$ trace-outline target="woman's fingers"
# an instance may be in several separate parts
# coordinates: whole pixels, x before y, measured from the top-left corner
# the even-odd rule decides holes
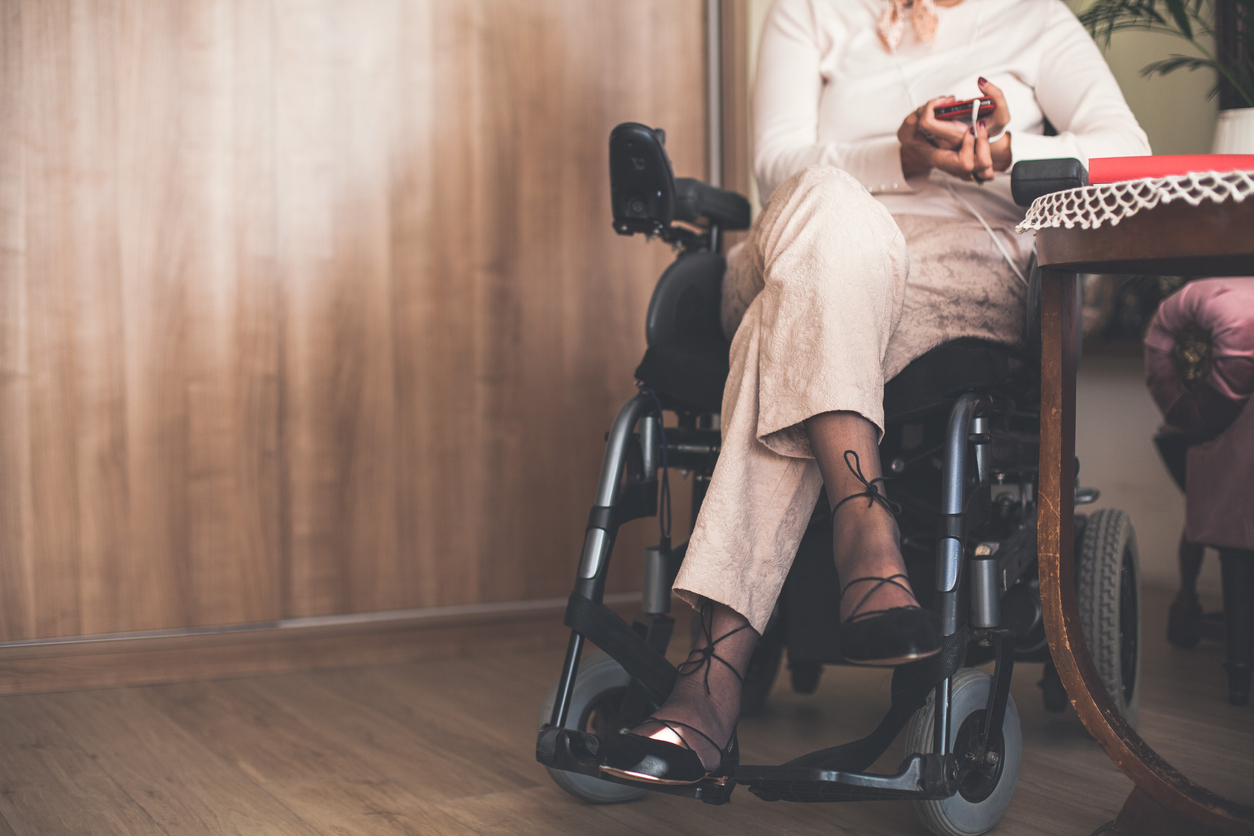
[[[945,172],[959,179],[970,180],[973,170],[975,155],[975,139],[968,128],[963,131],[965,135],[958,149],[934,148],[926,145],[926,157],[930,166]]]
[[[975,151],[976,137],[972,129],[968,128],[964,135],[961,147],[958,152],[959,172],[952,172],[957,176],[967,180],[975,168]]]
[[[956,150],[961,144],[968,125],[958,121],[939,120],[935,116],[935,108],[958,101],[952,95],[930,99],[919,111],[919,133],[936,147]]]
[[[1007,101],[1001,89],[981,76],[977,82],[983,95],[989,98],[994,102],[995,110],[987,119],[989,133],[1000,134],[1009,123],[1010,119],[1010,113]]]
[[[927,144],[928,140],[922,133],[920,129],[920,116],[922,108],[912,112],[906,116],[898,130],[897,135],[899,140],[903,145],[910,142]]]
[[[981,183],[993,179],[995,172],[992,150],[989,141],[989,120],[979,120],[975,126],[957,123],[958,137],[953,147],[946,147],[934,141],[929,141],[924,132],[925,121],[938,103],[945,103],[942,99],[930,102],[918,111],[907,116],[898,132],[902,145],[903,170],[907,163],[922,169],[935,168],[960,179]]]
[[[974,138],[973,153],[974,162],[972,171],[973,179],[980,183],[993,179],[994,171],[990,146],[988,140],[988,132],[985,120],[979,120]]]

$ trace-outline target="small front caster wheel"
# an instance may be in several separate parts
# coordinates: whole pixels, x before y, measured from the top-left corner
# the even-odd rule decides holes
[[[1022,741],[1018,713],[1012,698],[1008,698],[1000,739],[989,751],[982,768],[971,770],[961,782],[958,793],[947,799],[912,802],[920,821],[933,833],[943,836],[977,836],[990,830],[1001,820],[1012,798],[1019,774],[1022,752]],[[952,678],[950,735],[952,751],[964,751],[971,734],[978,734],[979,721],[985,709],[992,681],[988,673],[972,668],[962,668]],[[924,707],[915,713],[907,726],[905,737],[906,754],[933,752],[934,695],[930,695]]]
[[[596,735],[600,740],[619,732],[621,727],[632,728],[645,718],[625,718],[621,716],[623,697],[631,680],[630,675],[615,661],[603,652],[595,651],[584,654],[580,664],[570,705],[568,726]],[[550,776],[559,787],[580,800],[596,804],[621,803],[637,799],[648,793],[647,789],[620,784],[581,774],[548,768]],[[537,730],[550,721],[557,694],[558,681],[554,681],[540,709]]]

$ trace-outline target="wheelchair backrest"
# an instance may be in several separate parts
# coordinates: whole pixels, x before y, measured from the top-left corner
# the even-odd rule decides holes
[[[669,266],[657,283],[649,304],[646,320],[646,337],[649,347],[685,345],[726,345],[720,321],[721,285],[727,261],[720,253],[697,252],[683,254]]]

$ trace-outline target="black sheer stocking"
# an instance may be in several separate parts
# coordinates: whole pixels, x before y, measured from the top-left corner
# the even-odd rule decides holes
[[[654,716],[634,729],[633,733],[693,749],[706,769],[714,769],[720,761],[719,750],[727,746],[735,729],[739,714],[743,676],[759,636],[744,617],[724,605],[706,601],[700,609],[701,634],[685,662],[678,667],[679,676],[672,694]]]
[[[879,461],[878,432],[875,426],[856,412],[833,412],[813,416],[804,423],[833,508],[834,560],[844,590],[862,578],[895,578],[893,583],[875,585],[859,584],[861,588],[842,597],[841,618],[848,619],[857,609],[863,612],[918,605],[908,583],[904,578],[905,568],[900,552],[899,533],[894,515],[900,508],[885,495]]]

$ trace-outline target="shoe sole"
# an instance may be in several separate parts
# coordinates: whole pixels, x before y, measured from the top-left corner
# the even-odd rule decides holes
[[[938,648],[933,651],[903,655],[903,656],[869,660],[853,660],[846,657],[845,661],[852,665],[874,667],[893,667],[932,657],[940,653],[942,648]]]
[[[654,784],[670,786],[693,786],[706,781],[712,782],[721,786],[726,786],[727,777],[711,778],[708,774],[699,779],[692,781],[684,781],[669,779],[662,779],[647,775],[604,766],[598,768],[606,774],[644,784]]]

